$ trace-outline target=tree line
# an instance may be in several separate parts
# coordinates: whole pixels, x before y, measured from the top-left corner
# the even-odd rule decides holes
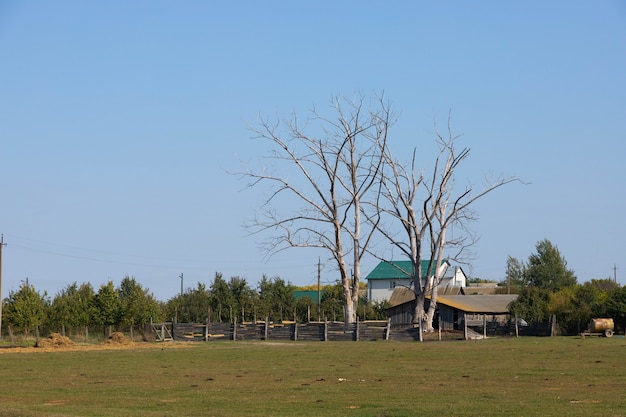
[[[127,329],[135,326],[140,328],[152,322],[174,321],[179,322],[237,322],[270,320],[276,322],[296,320],[302,322],[319,320],[342,320],[345,316],[345,293],[342,281],[322,287],[319,307],[317,297],[296,297],[296,291],[301,289],[277,277],[263,276],[254,289],[243,277],[232,277],[228,280],[217,272],[209,286],[201,282],[166,301],[156,300],[152,293],[133,277],[125,276],[117,287],[110,280],[95,290],[90,283],[71,283],[51,298],[26,280],[3,301],[3,331],[30,333],[37,327],[54,331],[62,329],[79,332],[86,327],[106,329]],[[544,322],[555,314],[562,334],[576,334],[586,329],[591,318],[612,317],[618,330],[626,330],[626,289],[611,279],[596,279],[580,284],[557,247],[546,239],[536,243],[535,250],[525,262],[509,256],[507,260],[506,277],[498,287],[498,293],[517,293],[519,298],[508,306],[511,313],[531,324]],[[368,303],[363,296],[355,313],[360,320],[385,320],[387,303]]]
[[[517,300],[509,306],[511,313],[531,324],[547,321],[551,315],[555,315],[562,334],[577,334],[587,329],[587,325],[592,318],[613,317],[617,330],[626,330],[626,289],[610,278],[590,280],[581,284],[577,282],[577,278],[556,246],[545,238],[535,245],[536,252],[530,255],[526,263],[510,256],[507,261],[507,272],[506,279],[500,283],[500,292],[519,293]]]
[[[295,293],[299,288],[277,277],[271,278],[263,276],[256,288],[252,288],[245,278],[233,277],[227,280],[217,272],[210,286],[200,282],[195,286],[165,301],[158,301],[151,292],[133,277],[125,276],[117,288],[111,280],[100,286],[96,292],[90,283],[79,284],[74,282],[66,286],[51,299],[46,292],[40,293],[27,279],[3,301],[3,330],[28,334],[36,328],[58,331],[62,328],[80,333],[85,327],[97,327],[106,332],[109,328],[126,329],[135,326],[140,328],[149,324],[170,321],[194,323],[255,321],[268,319],[277,322],[288,320],[309,321],[319,319],[342,320],[344,303],[341,283],[322,287],[319,307],[317,298],[305,297],[296,298]],[[382,319],[386,317],[384,303],[371,303],[361,300],[359,319]]]

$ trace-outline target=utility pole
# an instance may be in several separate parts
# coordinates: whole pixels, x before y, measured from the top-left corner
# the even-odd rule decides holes
[[[321,279],[321,262],[319,258],[318,259],[318,272],[317,276],[318,298],[318,322],[322,321],[321,320],[321,289],[320,285]]]
[[[181,280],[181,285],[180,294],[182,298],[183,292],[183,273],[181,273],[179,277]]]
[[[617,277],[616,272],[618,268],[617,268],[615,263],[613,268],[614,276],[614,282],[617,283]],[[0,264],[1,266],[1,262]]]
[[[0,341],[2,338],[2,286],[2,252],[3,246],[7,246],[3,239],[3,234],[1,234],[0,237]]]
[[[509,266],[507,261],[507,294],[510,295],[510,264]]]

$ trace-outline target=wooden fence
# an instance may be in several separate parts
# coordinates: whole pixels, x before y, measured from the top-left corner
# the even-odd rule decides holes
[[[527,336],[555,336],[557,327],[556,316],[552,315],[547,322],[532,324],[534,325],[520,324],[521,320],[516,317],[504,322],[496,317],[484,314],[472,316],[465,315],[463,320],[464,326],[464,339],[474,338],[478,336],[485,338],[488,336],[500,335]]]
[[[352,323],[334,322],[329,321],[300,323],[296,322],[289,322],[275,323],[267,321],[264,322],[246,323],[165,323],[152,326],[159,340],[167,340],[168,333],[175,340],[202,341],[215,341],[228,340],[232,341],[243,340],[283,340],[296,341],[300,340],[313,341],[363,341],[386,340],[390,338],[391,330],[390,321],[368,321]]]

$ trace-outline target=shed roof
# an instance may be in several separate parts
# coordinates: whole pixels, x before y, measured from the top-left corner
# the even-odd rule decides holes
[[[467,313],[504,314],[508,313],[508,305],[517,298],[517,294],[511,295],[439,295],[437,299],[437,303],[451,307]],[[415,298],[413,291],[405,287],[396,287],[393,292],[389,302],[392,307],[409,302],[412,302]]]
[[[367,280],[398,279],[407,279],[411,278],[412,270],[412,261],[381,261],[366,277]],[[422,278],[433,274],[431,271],[430,275],[426,273],[430,260],[421,260]],[[443,260],[442,263],[449,264],[448,260]]]
[[[412,288],[398,286],[394,288],[394,289],[389,300],[389,305],[392,307],[410,302],[416,299]]]
[[[442,295],[437,298],[438,304],[443,304],[467,313],[478,313],[501,314],[509,313],[508,305],[517,298],[517,294],[511,295]]]

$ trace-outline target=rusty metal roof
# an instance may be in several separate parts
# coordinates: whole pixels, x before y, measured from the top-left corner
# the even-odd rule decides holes
[[[439,295],[437,299],[438,304],[447,306],[469,313],[508,314],[508,305],[517,298],[516,294],[513,295]],[[396,287],[393,292],[389,302],[391,306],[395,306],[413,301],[415,297],[412,289],[404,287]]]
[[[517,298],[517,294],[511,295],[444,295],[438,296],[437,301],[438,304],[443,304],[461,311],[471,313],[479,313],[502,314],[508,313],[508,305]]]

